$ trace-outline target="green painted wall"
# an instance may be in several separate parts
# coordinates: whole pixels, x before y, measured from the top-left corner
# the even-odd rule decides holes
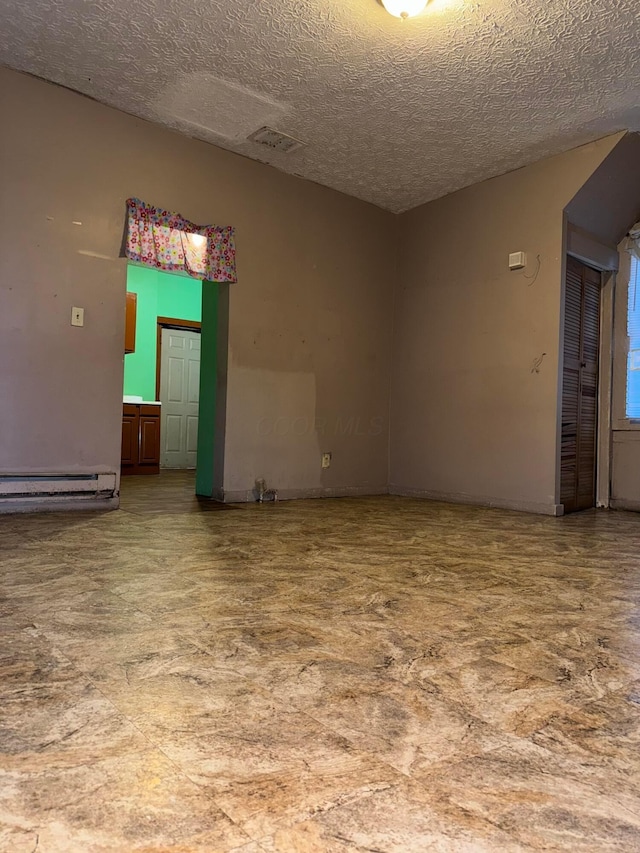
[[[136,352],[125,355],[124,384],[124,395],[140,395],[149,401],[156,400],[157,316],[200,321],[202,312],[202,282],[187,276],[169,273],[131,264],[127,268],[127,290],[137,294]]]
[[[197,451],[196,494],[212,498],[214,485],[214,458],[216,415],[217,353],[218,303],[219,286],[215,283],[206,281],[202,291],[202,322],[201,347],[200,396]]]

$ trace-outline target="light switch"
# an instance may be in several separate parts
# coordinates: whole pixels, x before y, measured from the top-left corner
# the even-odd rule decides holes
[[[84,308],[76,307],[72,307],[71,322],[71,326],[77,326],[82,327],[84,324]]]

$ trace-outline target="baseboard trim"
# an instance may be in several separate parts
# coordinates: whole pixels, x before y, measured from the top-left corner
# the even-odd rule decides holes
[[[400,496],[447,503],[469,505],[546,515],[557,517],[565,514],[563,505],[540,503],[541,502],[519,501],[479,495],[471,495],[463,493],[452,493],[429,490],[411,489],[393,485],[389,487],[389,494]]]
[[[278,500],[293,500],[327,498],[355,497],[376,496],[388,494],[388,486],[339,487],[296,489],[277,489],[278,495]],[[248,503],[257,502],[254,489],[245,491],[237,490],[224,491],[223,497],[224,503]]]
[[[610,501],[610,508],[616,510],[620,510],[636,512],[640,512],[640,501],[636,501],[624,499],[612,499]]]

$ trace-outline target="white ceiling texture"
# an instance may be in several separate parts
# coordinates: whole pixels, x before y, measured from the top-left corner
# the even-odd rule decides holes
[[[100,101],[397,212],[403,211],[452,191],[620,129],[640,129],[640,0],[432,0],[420,17],[402,21],[389,15],[376,0],[0,0],[0,63],[46,78],[91,96]],[[286,155],[247,140],[248,135],[266,124],[307,143]]]

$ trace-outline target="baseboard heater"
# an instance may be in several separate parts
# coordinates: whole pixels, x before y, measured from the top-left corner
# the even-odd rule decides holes
[[[39,505],[76,502],[81,501],[94,503],[111,499],[115,496],[116,480],[115,473],[100,474],[0,474],[0,512],[4,508],[14,507],[18,508]]]

